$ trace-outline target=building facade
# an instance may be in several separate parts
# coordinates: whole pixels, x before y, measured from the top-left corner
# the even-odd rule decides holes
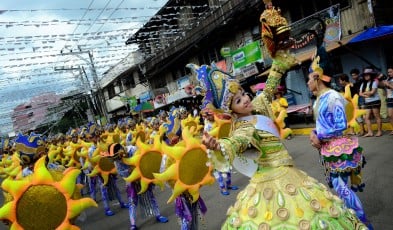
[[[135,98],[140,100],[150,100],[156,102],[156,108],[188,96],[184,91],[195,83],[188,78],[189,72],[185,67],[187,63],[206,64],[215,63],[238,77],[244,86],[248,87],[256,83],[266,81],[264,77],[270,65],[270,59],[261,41],[259,16],[264,9],[263,0],[170,0],[155,16],[131,37],[127,40],[125,44],[136,44],[139,48],[139,53],[135,55],[133,63],[118,63],[124,68],[124,72],[115,76],[106,75],[102,78],[101,83],[109,114],[129,112],[128,98]],[[372,28],[378,29],[382,25],[391,25],[392,21],[393,3],[380,0],[274,0],[273,4],[280,7],[282,14],[299,31],[313,15],[327,14],[325,22],[328,26],[325,38],[332,37],[338,37],[337,41],[333,39],[325,45],[332,58],[335,67],[333,73],[348,73],[351,68],[361,68],[372,65],[384,72],[389,64],[393,64],[393,50],[390,32],[381,37],[372,37],[362,42],[351,43],[352,39]],[[289,72],[284,82],[288,90],[293,93],[298,104],[308,103],[310,96],[306,86],[306,81],[309,62],[313,52],[312,47],[305,39],[302,49],[295,50],[303,65]],[[236,52],[245,50],[255,42],[259,44],[261,52],[259,59],[254,59],[244,66],[236,67]],[[333,7],[339,5],[338,11]]]

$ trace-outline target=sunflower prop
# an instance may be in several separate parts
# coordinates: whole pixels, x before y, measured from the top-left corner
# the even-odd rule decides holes
[[[70,169],[64,172],[64,176],[60,181],[56,181],[45,166],[45,157],[41,157],[35,164],[33,174],[20,180],[14,180],[10,178],[5,179],[2,185],[2,189],[9,193],[13,197],[12,201],[5,204],[0,210],[0,219],[9,221],[11,225],[10,229],[14,230],[18,229],[41,230],[51,230],[55,229],[59,230],[70,229],[75,230],[80,228],[71,224],[70,220],[76,217],[85,209],[92,206],[97,207],[96,202],[89,198],[84,198],[76,200],[72,199],[76,186],[76,179],[80,172],[78,169]]]
[[[87,158],[90,163],[94,166],[92,171],[86,176],[93,177],[99,175],[103,178],[103,184],[106,185],[108,181],[110,173],[111,174],[117,174],[117,171],[114,162],[112,158],[107,156],[107,152],[102,150],[102,153],[98,147],[91,158]]]
[[[189,114],[187,118],[182,120],[181,121],[181,127],[183,128],[188,127],[191,132],[194,135],[200,134],[200,131],[203,127],[204,126],[200,124],[200,120],[199,116],[194,117]]]
[[[131,146],[132,145],[136,145],[137,140],[139,139],[143,142],[147,142],[149,139],[150,133],[151,131],[145,127],[146,126],[142,124],[140,125],[137,124],[134,130],[132,132],[131,130],[132,136]]]
[[[219,113],[214,113],[214,121],[212,129],[208,132],[209,134],[210,135],[218,139],[228,137],[230,134],[232,126],[232,122],[231,117],[226,115],[227,114]],[[214,164],[214,168],[219,171],[226,172],[230,170],[231,166],[229,162],[225,157],[224,155],[217,151],[213,150],[208,150],[208,158],[209,156],[211,162]]]
[[[228,137],[231,131],[231,126],[232,122],[231,117],[223,117],[224,114],[218,114],[214,113],[214,122],[213,127],[210,132],[209,130],[209,135],[210,135],[218,139],[226,137]]]
[[[199,190],[201,186],[214,183],[214,177],[212,177],[212,170],[213,168],[210,163],[206,152],[207,150],[205,146],[201,144],[200,139],[195,138],[186,126],[182,131],[182,136],[183,140],[174,146],[170,146],[164,143],[161,145],[163,152],[173,159],[172,164],[162,173],[154,173],[154,177],[161,181],[174,181],[174,185],[173,192],[167,203],[172,202],[176,197],[185,192],[188,192],[192,197],[192,202],[196,202],[199,197]]]
[[[65,160],[63,160],[65,157],[63,150],[64,147],[61,144],[55,145],[52,144],[49,148],[48,153],[49,162],[53,163],[54,162],[65,162]]]
[[[353,95],[353,98],[350,91],[350,87],[348,84],[345,88],[344,97],[347,101],[348,102],[346,106],[345,111],[347,118],[347,122],[349,127],[353,127],[355,131],[359,131],[360,127],[356,119],[366,113],[366,110],[362,109],[359,109],[358,103],[359,95],[357,94]]]
[[[0,176],[4,178],[8,177],[15,178],[20,178],[22,175],[22,170],[21,161],[19,158],[17,154],[13,154],[11,157],[7,155],[4,155],[0,163]]]
[[[138,194],[143,194],[151,183],[156,184],[163,188],[164,182],[157,179],[152,175],[160,172],[162,158],[164,154],[161,148],[162,144],[160,139],[161,135],[158,134],[154,136],[154,140],[152,145],[144,143],[141,139],[138,139],[136,144],[137,150],[132,157],[128,158],[123,158],[123,161],[125,164],[133,166],[133,170],[131,174],[126,178],[123,179],[128,182],[131,182],[139,180],[141,185],[141,189]]]
[[[69,149],[68,147],[67,151],[64,151],[64,155],[70,158],[66,166],[68,167],[72,167],[81,168],[80,157],[84,154],[80,152],[84,151],[83,150],[83,146],[79,143],[75,143],[71,142],[69,144]]]

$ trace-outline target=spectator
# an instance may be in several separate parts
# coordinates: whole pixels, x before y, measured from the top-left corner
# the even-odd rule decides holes
[[[346,74],[341,74],[337,77],[339,77],[339,83],[343,88],[344,86],[344,93],[346,87],[349,87],[351,94],[351,98],[353,98],[355,94],[358,94],[359,92],[360,84],[359,87],[356,87],[355,84],[350,82],[349,80],[349,76]],[[357,121],[360,125],[360,129],[359,133],[360,135],[364,135],[364,130],[363,119],[361,118],[356,118]],[[355,133],[355,131],[353,127],[349,127],[348,135],[354,135]]]
[[[377,91],[381,101],[380,114],[380,115],[382,119],[386,119],[388,116],[386,101],[386,92],[384,82],[387,78],[383,73],[378,73],[376,79],[378,83],[378,87]]]
[[[372,114],[375,118],[377,123],[377,132],[376,137],[382,136],[382,123],[381,119],[380,114],[381,101],[377,91],[378,87],[378,81],[374,80],[377,76],[377,73],[370,67],[364,68],[363,75],[364,80],[360,87],[359,95],[365,97],[365,110],[366,108],[365,122],[367,126],[367,133],[362,137],[370,137],[374,136],[371,125],[371,118]]]
[[[350,74],[352,78],[352,83],[354,87],[353,90],[353,94],[351,95],[358,94],[359,94],[360,85],[362,84],[363,80],[364,79],[360,76],[360,72],[359,69],[355,69],[357,68],[350,70]],[[359,99],[358,104],[361,109],[364,104],[364,98],[359,95]],[[351,92],[352,94],[352,91]]]
[[[393,129],[393,67],[389,67],[387,70],[387,78],[383,83],[385,87],[386,91],[387,105],[388,114],[391,126]],[[390,135],[393,135],[393,131],[392,132],[391,130]]]
[[[283,96],[283,91],[281,90],[277,90],[274,94],[274,99],[271,104],[273,113],[276,118],[278,117],[281,111],[285,111],[285,114],[287,113],[286,111],[288,107],[288,102],[286,98],[284,97]],[[285,116],[284,121],[285,127],[283,128],[289,128],[288,115],[285,115]],[[292,135],[290,134],[286,137],[289,141],[292,137]]]
[[[197,117],[199,114],[199,112],[197,106],[194,106],[193,109],[193,117]]]

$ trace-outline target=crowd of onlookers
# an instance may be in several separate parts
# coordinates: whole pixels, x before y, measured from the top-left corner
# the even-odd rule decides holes
[[[339,74],[339,83],[343,88],[348,85],[349,85],[352,97],[356,94],[359,96],[358,103],[359,108],[366,110],[366,114],[357,120],[360,124],[360,129],[358,134],[364,137],[370,137],[374,136],[372,128],[372,121],[375,120],[377,127],[376,137],[382,136],[382,119],[388,118],[393,128],[393,67],[387,67],[387,75],[377,71],[371,67],[367,67],[362,70],[362,72],[355,68],[350,71],[351,80],[347,74]],[[350,134],[356,134],[353,129]],[[393,131],[389,133],[393,136]]]

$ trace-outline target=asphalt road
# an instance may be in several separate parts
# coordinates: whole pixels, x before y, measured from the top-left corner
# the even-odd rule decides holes
[[[358,194],[362,202],[369,219],[372,221],[375,229],[392,229],[392,225],[393,201],[392,196],[393,186],[392,182],[393,174],[393,136],[388,135],[386,131],[384,136],[380,137],[358,138],[362,147],[363,145],[367,163],[363,172],[364,181],[366,185],[364,192]],[[207,213],[200,221],[200,229],[220,229],[221,224],[225,219],[225,215],[228,207],[235,202],[237,193],[241,190],[233,191],[229,196],[222,196],[219,192],[217,182],[214,185],[201,188],[201,195],[205,201],[208,209]],[[121,209],[117,203],[113,201],[112,209],[116,214],[110,217],[105,216],[102,206],[102,204],[97,208],[91,208],[86,211],[86,218],[83,222],[78,220],[77,225],[84,230],[108,230],[112,229],[121,230],[129,229],[128,209]],[[308,136],[295,136],[292,140],[284,141],[294,159],[296,166],[323,183],[325,183],[322,168],[318,161],[318,153],[309,145]],[[167,230],[180,229],[177,218],[174,212],[174,203],[166,204],[171,192],[167,187],[164,191],[156,188],[156,194],[162,214],[169,218],[169,223],[157,223],[154,218],[142,219],[138,214],[137,224],[138,228],[147,230],[154,229]],[[232,178],[233,184],[238,186],[241,189],[247,184],[249,179],[235,172]],[[0,229],[7,229],[4,225],[0,224]]]

